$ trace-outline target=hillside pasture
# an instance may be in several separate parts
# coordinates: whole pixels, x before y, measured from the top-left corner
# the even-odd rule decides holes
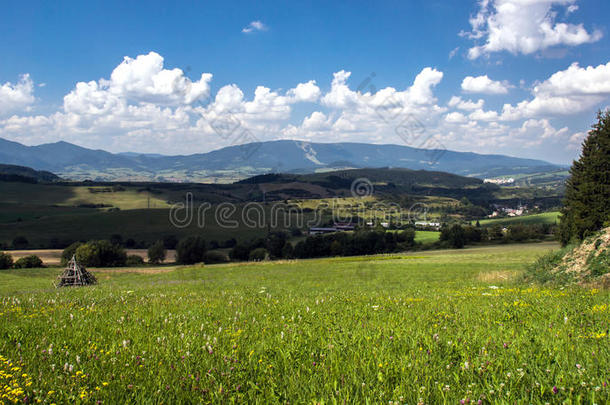
[[[522,284],[520,274],[527,263],[558,246],[552,242],[378,256],[164,268],[158,271],[140,272],[135,269],[92,270],[101,282],[93,287],[55,290],[51,284],[60,269],[0,270],[0,388],[7,392],[7,400],[49,403],[123,403],[132,402],[195,403],[447,403],[608,403],[608,365],[610,361],[608,291],[545,288]]]
[[[497,225],[506,226],[514,224],[534,225],[535,224],[559,224],[559,217],[560,213],[556,211],[546,212],[538,214],[526,215],[513,217],[495,218],[484,219],[479,221],[482,226],[490,226]]]

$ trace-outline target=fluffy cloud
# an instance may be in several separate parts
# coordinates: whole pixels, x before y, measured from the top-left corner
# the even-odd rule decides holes
[[[572,64],[568,69],[556,72],[548,79],[534,87],[532,93],[534,97],[530,100],[525,100],[515,105],[506,104],[503,109],[502,118],[506,120],[514,120],[545,115],[573,114],[587,110],[600,103],[610,96],[610,63],[593,67],[582,68],[576,63]]]
[[[141,55],[135,58],[125,57],[123,62],[113,70],[110,81],[100,81],[101,86],[107,87],[112,94],[134,101],[170,105],[190,104],[198,100],[209,96],[209,83],[212,78],[212,74],[206,73],[202,74],[199,81],[193,82],[185,76],[182,70],[176,68],[169,70],[163,68],[164,60],[162,56],[154,52],[145,55]]]
[[[448,103],[449,107],[457,108],[463,110],[469,111],[483,108],[484,104],[484,99],[479,99],[476,103],[471,100],[463,100],[461,97],[453,96]]]
[[[258,31],[266,31],[268,28],[265,24],[258,20],[257,20],[250,22],[247,26],[242,29],[242,33],[250,33]]]
[[[577,8],[574,3],[578,0],[479,0],[479,12],[469,20],[473,31],[462,34],[478,42],[482,40],[483,44],[475,46],[469,49],[468,54],[469,59],[475,59],[483,55],[501,51],[507,51],[514,54],[529,54],[558,45],[573,46],[599,41],[603,34],[597,30],[590,32],[581,24],[573,24],[562,22],[557,22],[557,14],[552,8],[559,6],[567,7],[567,13],[575,12]]]
[[[35,101],[35,98],[33,94],[34,84],[29,75],[29,74],[22,75],[17,83],[13,84],[9,82],[0,85],[0,115],[25,109]]]
[[[458,112],[450,112],[452,113],[448,113],[445,117],[445,121],[449,123],[462,123],[467,121],[467,119],[462,113]]]
[[[575,148],[581,136],[565,128],[555,129],[549,113],[574,113],[582,103],[602,102],[610,93],[610,64],[584,68],[575,64],[540,83],[532,90],[533,98],[514,105],[506,104],[501,112],[485,110],[485,99],[473,100],[455,96],[444,106],[438,104],[435,89],[443,78],[443,72],[425,66],[405,88],[367,86],[365,90],[350,88],[351,73],[342,69],[334,73],[328,91],[322,92],[314,80],[304,81],[287,90],[275,90],[265,86],[257,86],[253,95],[247,95],[235,84],[224,85],[214,94],[210,94],[211,74],[203,73],[197,81],[190,80],[181,70],[165,68],[161,55],[151,53],[133,58],[126,58],[112,71],[107,79],[78,83],[65,95],[62,108],[48,115],[18,114],[0,119],[0,136],[28,144],[51,142],[61,139],[88,147],[117,151],[160,152],[170,154],[187,154],[256,141],[284,138],[326,142],[342,141],[401,144],[426,148],[446,148],[482,152],[495,151],[520,155],[538,150],[543,154],[545,145],[556,144],[558,148]],[[17,91],[27,95],[21,105],[33,102],[33,84],[27,75],[17,84],[7,84],[2,87],[2,102]],[[489,82],[507,85],[482,76],[465,82],[468,90],[489,91]],[[307,108],[312,108],[306,115],[299,117]]]
[[[469,93],[492,94],[507,94],[510,86],[508,83],[491,80],[487,75],[477,76],[479,77],[468,76],[464,78],[462,82],[461,87],[463,91]]]
[[[300,83],[293,89],[288,92],[288,95],[294,98],[298,102],[313,102],[317,101],[320,96],[321,92],[319,88],[316,84],[316,80],[311,80],[306,83]]]

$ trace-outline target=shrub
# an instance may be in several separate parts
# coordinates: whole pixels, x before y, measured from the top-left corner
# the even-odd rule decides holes
[[[118,234],[114,234],[110,236],[110,241],[113,245],[117,245],[121,246],[123,244],[123,240],[122,235]]]
[[[14,264],[14,268],[39,268],[44,267],[42,260],[38,257],[34,255],[28,255],[17,260]]]
[[[166,257],[166,250],[163,241],[158,241],[151,245],[148,249],[148,262],[154,264],[158,264],[164,261]]]
[[[282,250],[282,257],[288,259],[292,259],[294,256],[294,249],[291,243],[287,242],[284,246]]]
[[[466,236],[464,228],[458,224],[456,224],[448,228],[443,228],[441,231],[440,240],[448,243],[451,247],[456,248],[463,248],[466,242]]]
[[[12,267],[13,263],[13,261],[12,256],[6,253],[2,252],[0,252],[0,269],[8,269]]]
[[[28,246],[29,242],[28,241],[25,237],[21,236],[17,236],[12,242],[12,245],[14,249],[24,249]]]
[[[252,261],[261,261],[265,260],[268,254],[267,250],[264,248],[256,248],[249,253],[249,260]]]
[[[177,263],[184,264],[191,264],[203,262],[204,256],[206,252],[206,246],[205,242],[202,237],[196,236],[193,236],[181,239],[176,248],[176,259]]]
[[[163,243],[165,248],[168,249],[175,249],[178,243],[178,238],[174,235],[168,235],[163,237]]]
[[[237,244],[237,242],[235,238],[233,238],[226,240],[221,246],[221,247],[226,248],[232,248],[236,246]]]
[[[63,250],[61,257],[61,262],[62,266],[65,266],[71,259],[76,253],[76,250],[84,243],[80,242],[75,242],[73,243]]]
[[[142,257],[137,255],[128,255],[126,261],[126,265],[131,267],[135,267],[144,265],[144,261]]]
[[[232,260],[239,261],[241,261],[248,260],[249,256],[250,250],[246,245],[242,244],[238,244],[230,251],[229,256]]]
[[[124,250],[120,246],[114,245],[108,241],[104,240],[99,241],[91,241],[78,247],[75,254],[78,261],[85,266],[94,267],[118,267],[126,265],[127,256]]]
[[[216,251],[209,251],[211,252],[207,252],[204,256],[204,263],[209,264],[224,263],[229,261],[229,259],[223,253]]]

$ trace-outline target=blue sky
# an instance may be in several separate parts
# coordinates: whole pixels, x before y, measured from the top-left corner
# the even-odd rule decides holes
[[[596,0],[485,0],[471,1],[305,2],[146,2],[4,2],[0,16],[0,136],[30,145],[64,140],[84,146],[119,152],[194,153],[249,141],[279,139],[298,139],[319,142],[349,141],[398,144],[533,157],[566,164],[577,156],[580,144],[597,111],[610,105],[610,45],[607,21],[610,3]],[[413,130],[401,134],[395,128],[405,124]]]

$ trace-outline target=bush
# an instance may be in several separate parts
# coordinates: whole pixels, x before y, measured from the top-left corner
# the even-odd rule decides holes
[[[163,241],[158,241],[151,245],[148,249],[148,259],[149,263],[154,264],[158,264],[164,261],[166,257],[166,251],[165,246]]]
[[[44,267],[42,260],[38,257],[34,255],[28,255],[17,260],[14,264],[14,268],[39,268]]]
[[[250,251],[249,247],[243,244],[238,244],[230,251],[229,256],[232,260],[239,261],[243,261],[248,260]]]
[[[282,250],[282,257],[287,259],[291,259],[294,258],[294,249],[291,243],[287,242],[284,246]]]
[[[25,237],[21,236],[17,236],[12,242],[12,245],[14,249],[24,249],[28,246],[29,242],[28,241]]]
[[[233,238],[226,240],[221,246],[221,247],[226,248],[232,248],[236,246],[237,244],[237,242],[235,238]]]
[[[135,267],[144,265],[144,261],[142,257],[137,255],[128,255],[126,261],[126,265],[131,267]]]
[[[0,252],[0,269],[8,269],[12,267],[13,263],[13,261],[12,256],[6,253],[2,252]]]
[[[458,224],[452,226],[441,230],[440,240],[448,243],[451,247],[456,248],[464,248],[466,241],[466,236],[464,228]]]
[[[73,243],[63,250],[61,257],[61,262],[62,266],[65,266],[72,258],[76,253],[76,251],[79,247],[83,245],[83,243],[81,242],[75,242]]]
[[[204,256],[206,252],[206,246],[205,242],[202,237],[196,236],[192,236],[183,239],[179,242],[176,248],[176,259],[177,263],[184,264],[190,264],[199,263],[204,261]]]
[[[91,241],[78,247],[75,253],[77,260],[83,265],[89,267],[118,267],[125,266],[127,258],[125,251],[120,246],[114,245],[108,241],[104,240],[99,241]]]
[[[123,242],[123,240],[122,235],[118,234],[112,234],[110,238],[110,242],[114,245],[122,246]]]
[[[252,261],[261,261],[265,260],[268,254],[268,251],[264,248],[256,248],[249,253],[249,260]]]
[[[225,255],[220,252],[214,251],[210,251],[212,252],[207,252],[204,256],[204,263],[209,264],[224,263],[229,261],[229,259]]]
[[[163,237],[163,243],[165,248],[167,249],[171,249],[171,250],[175,249],[178,243],[178,238],[174,235],[168,235]]]

